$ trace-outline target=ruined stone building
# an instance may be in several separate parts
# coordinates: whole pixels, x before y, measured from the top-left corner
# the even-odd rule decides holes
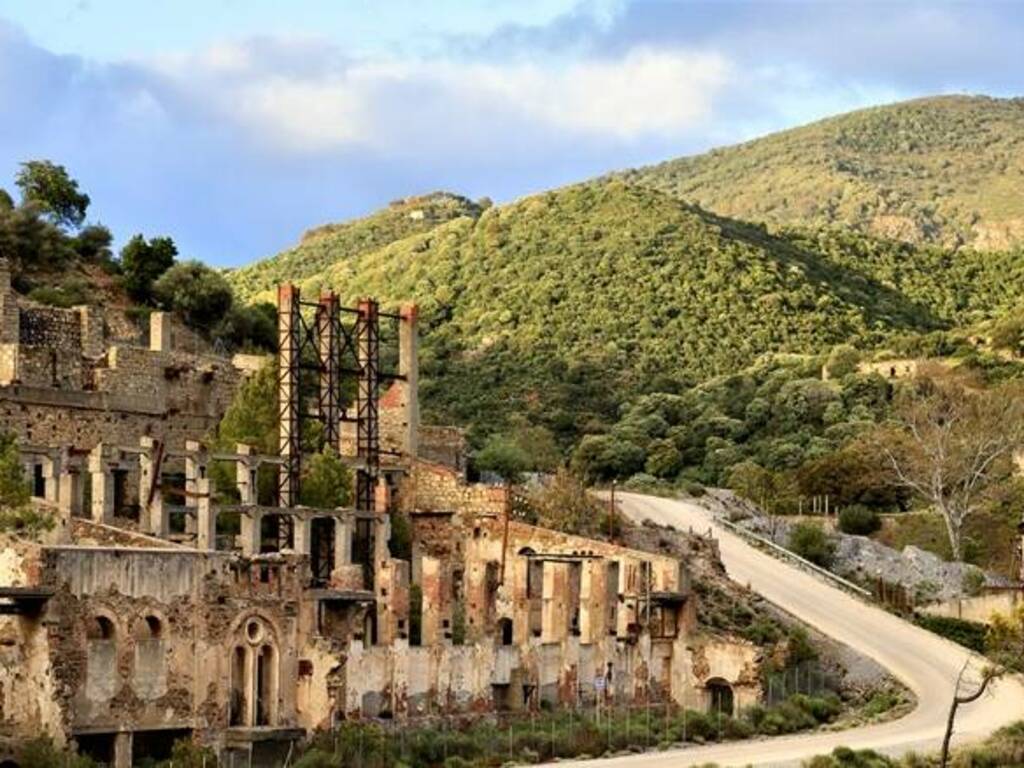
[[[463,713],[667,700],[699,708],[726,691],[736,707],[758,700],[756,647],[703,640],[696,629],[695,600],[684,561],[528,525],[510,515],[504,488],[467,483],[459,434],[419,425],[415,307],[388,316],[367,299],[348,315],[331,293],[306,306],[292,286],[283,286],[279,298],[281,346],[279,361],[281,451],[263,456],[244,444],[227,453],[212,452],[201,440],[221,414],[240,375],[229,361],[183,356],[172,349],[156,318],[148,349],[105,343],[94,310],[14,310],[9,293],[0,293],[3,322],[0,400],[6,426],[21,435],[38,505],[53,511],[58,525],[40,540],[8,537],[0,554],[0,761],[19,740],[45,733],[114,766],[167,755],[173,740],[187,736],[216,747],[227,765],[279,765],[292,742],[348,719],[377,718],[392,720]],[[298,506],[303,410],[315,411],[326,436],[357,474],[353,508],[321,509]],[[395,325],[400,359],[395,373],[382,371],[376,347],[386,323]],[[278,477],[278,504],[258,504],[257,476],[268,469]],[[231,467],[231,488],[214,488],[213,464]],[[392,536],[392,520],[401,519],[412,532],[406,548]],[[316,404],[299,397],[301,377],[317,380]],[[354,376],[357,396],[346,403],[339,378]],[[319,363],[301,363],[312,348]]]

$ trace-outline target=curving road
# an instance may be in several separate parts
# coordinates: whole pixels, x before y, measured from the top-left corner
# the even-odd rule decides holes
[[[793,765],[815,755],[828,753],[841,744],[856,749],[870,748],[896,756],[912,751],[927,752],[939,749],[956,679],[966,661],[978,668],[983,662],[968,651],[866,603],[814,577],[756,549],[737,536],[716,525],[710,511],[694,503],[632,494],[622,494],[621,510],[638,523],[645,519],[683,529],[712,530],[720,545],[722,559],[731,578],[754,589],[770,601],[824,633],[877,661],[915,693],[919,703],[915,710],[898,720],[833,733],[825,732],[706,746],[612,759],[613,763],[659,768],[716,763],[722,765]],[[1024,718],[1024,686],[1017,677],[998,680],[980,701],[959,708],[955,744],[982,738],[1004,725]],[[595,765],[607,765],[608,760],[592,761]]]

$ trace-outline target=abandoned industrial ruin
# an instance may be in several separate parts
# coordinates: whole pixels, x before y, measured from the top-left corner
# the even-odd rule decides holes
[[[243,443],[224,453],[205,444],[239,386],[261,363],[249,358],[228,359],[176,349],[171,317],[153,312],[147,341],[122,332],[96,308],[57,309],[30,305],[12,293],[7,265],[0,265],[0,410],[4,428],[17,434],[37,507],[52,511],[57,525],[42,541],[7,536],[0,551],[0,762],[20,740],[42,734],[117,767],[166,754],[172,741],[187,736],[214,747],[225,765],[279,765],[292,742],[345,720],[410,718],[654,699],[705,708],[716,695],[742,707],[759,699],[756,646],[700,636],[686,561],[527,525],[512,514],[505,487],[468,483],[461,433],[455,428],[423,426],[418,415],[417,308],[386,312],[371,298],[347,308],[329,291],[308,302],[291,284],[278,288],[280,450],[268,456]],[[299,506],[305,428],[314,423],[356,475],[353,508],[322,509]],[[401,559],[390,551],[392,515],[408,518],[412,533],[411,558]],[[394,371],[382,363],[382,345],[398,349]],[[261,478],[273,478],[273,504],[260,496]],[[214,475],[234,481],[216,489]]]

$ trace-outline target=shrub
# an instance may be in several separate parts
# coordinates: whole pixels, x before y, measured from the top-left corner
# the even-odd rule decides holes
[[[227,314],[233,304],[233,295],[230,287],[223,275],[197,261],[188,261],[171,266],[153,285],[152,292],[163,307],[177,312],[189,326],[208,331]]]
[[[921,627],[979,653],[984,653],[987,628],[985,624],[955,618],[917,614],[914,622]]]
[[[789,533],[788,548],[797,555],[821,567],[827,568],[831,564],[834,554],[835,546],[831,537],[825,532],[821,526],[813,523],[804,522],[793,527]]]
[[[875,511],[861,505],[853,505],[841,510],[838,520],[838,526],[842,532],[853,535],[867,536],[881,529],[881,519]]]
[[[69,754],[58,749],[49,737],[44,736],[24,742],[18,749],[16,754],[17,764],[25,768],[97,768],[97,764],[89,756]]]

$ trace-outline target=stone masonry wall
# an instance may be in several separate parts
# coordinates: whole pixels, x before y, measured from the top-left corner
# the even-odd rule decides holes
[[[507,491],[504,487],[466,483],[461,472],[443,465],[417,460],[412,465],[400,495],[403,511],[410,512],[427,511],[431,512],[446,511],[469,514],[492,515],[502,515],[505,508]]]
[[[20,341],[22,345],[42,346],[52,348],[63,353],[82,354],[81,314],[76,310],[62,309],[50,307],[21,308],[20,317]]]

